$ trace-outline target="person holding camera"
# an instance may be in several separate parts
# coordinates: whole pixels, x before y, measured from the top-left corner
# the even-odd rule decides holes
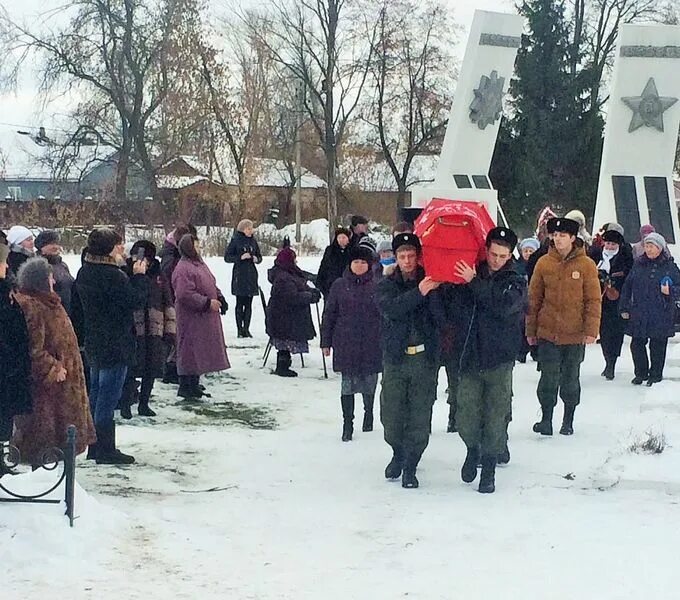
[[[320,290],[308,286],[308,277],[296,264],[297,256],[292,248],[286,246],[279,251],[273,266],[268,273],[269,280],[272,285],[271,295],[266,314],[266,331],[270,338],[273,346],[277,351],[277,363],[274,374],[283,377],[296,377],[297,373],[290,368],[292,363],[291,354],[309,353],[309,341],[316,336],[310,306],[319,302],[321,295]]]
[[[680,295],[680,271],[672,258],[668,253],[665,239],[659,233],[651,233],[644,238],[644,254],[637,259],[623,286],[619,303],[620,316],[626,321],[626,333],[632,337],[631,348],[635,376],[631,383],[640,386],[644,381],[648,387],[662,381],[668,340],[675,335],[674,325],[676,310],[675,302]],[[646,351],[649,344],[649,357]]]
[[[185,234],[179,242],[178,246],[182,257],[172,275],[172,284],[175,295],[175,308],[177,324],[177,367],[180,383],[177,396],[187,399],[198,399],[211,396],[200,386],[200,376],[207,373],[223,371],[230,368],[223,331],[221,315],[226,314],[228,308],[225,298],[217,286],[215,277],[200,256],[196,247],[196,241],[191,234]]]
[[[613,380],[615,376],[615,369],[617,360],[620,355],[625,331],[625,321],[621,316],[619,310],[619,300],[621,291],[634,262],[631,247],[625,241],[623,234],[623,228],[617,224],[609,224],[608,229],[601,235],[602,248],[592,252],[591,256],[597,265],[602,294],[602,310],[600,328],[600,343],[605,362],[605,367],[601,375],[608,380]]]
[[[76,288],[82,307],[86,356],[90,371],[90,404],[98,442],[90,447],[87,458],[96,459],[98,464],[133,464],[135,459],[117,449],[114,412],[120,401],[128,369],[135,352],[134,325],[133,311],[144,306],[148,293],[147,266],[145,261],[135,261],[132,267],[132,276],[128,277],[119,267],[121,236],[111,229],[100,228],[92,230],[88,238],[83,265],[76,277]]]

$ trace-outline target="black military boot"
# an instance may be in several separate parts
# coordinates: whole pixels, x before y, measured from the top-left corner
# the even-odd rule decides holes
[[[292,360],[290,352],[286,351],[277,351],[277,365],[274,374],[283,377],[297,377],[298,374],[294,371],[290,369],[292,364]]]
[[[402,476],[402,487],[408,489],[414,489],[419,487],[419,482],[416,476],[416,472],[418,461],[412,456],[407,454],[404,461],[404,466]]]
[[[553,413],[553,408],[552,407],[548,408],[542,408],[542,419],[538,422],[533,425],[533,431],[542,435],[551,436],[553,435],[552,419]]]
[[[453,433],[457,432],[456,417],[456,407],[452,403],[449,407],[449,413],[447,427],[447,433]]]
[[[479,447],[475,446],[476,447],[468,447],[466,458],[461,469],[461,478],[463,482],[470,483],[474,481],[477,475],[477,470],[480,457]]]
[[[373,432],[373,419],[374,397],[373,395],[363,394],[364,414],[362,428],[362,432]]]
[[[495,470],[497,459],[495,455],[486,455],[481,457],[482,467],[478,491],[481,493],[493,493],[495,490]]]
[[[353,431],[354,409],[354,395],[341,395],[341,402],[343,421],[342,442],[352,441]]]
[[[610,381],[615,379],[615,374],[616,358],[607,358],[605,367],[601,375]]]
[[[573,435],[573,422],[575,410],[575,406],[566,406],[565,404],[564,411],[563,422],[559,432],[562,435]]]
[[[393,456],[390,462],[387,466],[385,470],[385,478],[391,480],[397,479],[401,476],[403,467],[403,452],[401,448],[393,448]]]

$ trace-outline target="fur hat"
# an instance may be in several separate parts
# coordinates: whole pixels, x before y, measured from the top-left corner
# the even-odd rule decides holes
[[[110,255],[114,248],[120,241],[120,235],[111,229],[107,228],[96,228],[89,234],[87,244],[88,253],[94,256],[106,256]]]
[[[24,241],[28,239],[34,237],[32,233],[29,229],[24,226],[18,225],[11,227],[7,233],[7,238],[9,245],[19,245]]]
[[[665,251],[667,246],[665,238],[659,233],[653,232],[644,237],[644,242],[645,244],[649,243],[653,244],[658,247],[661,251]]]
[[[488,232],[486,239],[486,246],[490,247],[491,243],[496,242],[501,244],[508,245],[511,251],[514,251],[516,245],[518,240],[516,234],[511,229],[503,227],[495,227]]]
[[[46,246],[54,244],[60,244],[60,237],[59,232],[48,230],[42,232],[36,237],[35,242],[35,246],[38,251],[42,250]]]
[[[157,250],[155,244],[148,240],[139,240],[133,244],[130,251],[129,256],[135,259],[137,254],[140,249],[144,251],[144,257],[150,261],[152,261],[156,258]]]
[[[547,221],[547,230],[549,234],[559,232],[567,233],[574,236],[578,236],[580,225],[577,221],[565,217],[563,218],[552,218]]]
[[[347,236],[348,239],[352,237],[352,233],[348,228],[342,227],[337,227],[334,232],[334,235],[333,240],[335,241],[339,235],[343,235]]]
[[[617,232],[622,236],[624,236],[624,228],[619,223],[613,222],[611,222],[605,225],[605,232],[611,231],[615,231]]]
[[[370,264],[374,261],[374,253],[372,249],[368,247],[360,245],[352,248],[349,254],[350,261],[359,260],[365,261]]]
[[[625,240],[621,232],[614,229],[609,228],[602,236],[602,240],[606,242],[610,242],[615,243],[621,246],[625,244]]]
[[[394,237],[392,243],[392,247],[393,251],[396,255],[399,248],[405,246],[409,246],[415,249],[419,254],[421,250],[421,244],[419,238],[415,234],[411,233],[400,233]]]
[[[21,265],[18,271],[17,278],[18,289],[23,292],[36,292],[50,294],[49,277],[50,273],[52,273],[52,269],[47,260],[41,257],[35,257],[29,259]]]
[[[0,244],[0,264],[5,264],[7,261],[8,256],[10,251],[9,247],[5,244]]]

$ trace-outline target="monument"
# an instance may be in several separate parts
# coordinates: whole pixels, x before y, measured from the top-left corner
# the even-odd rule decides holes
[[[514,71],[514,64],[523,29],[523,18],[517,15],[480,11],[476,11],[474,16],[462,65],[434,182],[429,185],[412,188],[412,208],[423,208],[434,198],[480,202],[484,202],[492,218],[496,221],[498,208],[497,195],[488,176],[503,111],[503,99]]]
[[[597,229],[605,223],[615,221],[624,226],[626,241],[633,242],[639,240],[639,226],[650,223],[664,236],[674,252],[679,249],[680,237],[673,187],[673,172],[680,117],[680,27],[664,25],[623,25],[620,30],[606,119],[604,146],[600,172],[593,229]]]

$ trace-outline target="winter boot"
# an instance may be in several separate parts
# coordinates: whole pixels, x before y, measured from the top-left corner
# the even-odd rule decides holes
[[[552,419],[553,413],[553,407],[549,408],[542,408],[542,417],[541,421],[534,424],[533,427],[533,431],[542,435],[551,436],[553,435]]]
[[[277,352],[277,365],[274,374],[283,377],[297,377],[298,374],[294,371],[290,369],[292,362],[291,356],[290,352],[281,350]]]
[[[456,419],[456,407],[453,405],[449,405],[449,413],[447,427],[447,433],[453,433],[457,432],[457,427],[455,417]]]
[[[149,406],[150,398],[154,383],[154,379],[145,377],[142,380],[141,388],[139,398],[138,413],[140,416],[153,417],[157,416],[155,411],[152,410]]]
[[[401,448],[393,448],[393,456],[390,462],[387,466],[385,470],[385,478],[391,480],[397,479],[401,476],[403,467],[403,452]]]
[[[115,422],[111,421],[103,425],[96,426],[98,444],[96,462],[98,464],[105,464],[124,465],[133,464],[135,461],[134,457],[123,453],[116,448]]]
[[[642,385],[642,384],[645,380],[645,378],[638,376],[636,376],[632,379],[631,383],[634,385]]]
[[[575,406],[566,406],[565,404],[564,411],[563,422],[559,432],[562,435],[573,435],[573,422],[575,410]]]
[[[481,493],[493,493],[495,490],[495,470],[497,458],[493,455],[482,456],[482,469],[478,491]]]
[[[367,394],[363,394],[364,414],[362,428],[362,432],[373,432],[373,418],[374,396]]]
[[[354,410],[354,395],[341,395],[341,402],[343,421],[342,442],[352,441],[353,430]]]
[[[97,456],[97,444],[95,441],[95,443],[88,446],[88,451],[86,456],[86,460],[96,460]]]
[[[195,386],[193,376],[179,376],[179,386],[177,396],[187,400],[199,400],[203,396],[203,392]]]
[[[476,445],[475,447],[468,447],[465,461],[461,469],[461,478],[463,482],[470,483],[474,481],[477,476],[477,470],[480,457],[479,449]]]
[[[508,464],[510,461],[510,454],[508,446],[506,441],[506,443],[503,450],[498,454],[497,460],[497,464],[502,465]]]
[[[616,358],[606,358],[606,364],[602,374],[603,377],[610,381],[615,379],[615,372]]]
[[[414,489],[419,487],[419,482],[416,476],[417,465],[418,461],[412,456],[408,456],[405,458],[402,477],[402,487],[408,489]]]
[[[176,385],[180,383],[179,377],[177,373],[177,368],[176,363],[172,362],[166,362],[164,369],[164,375],[162,381],[163,383]]]

